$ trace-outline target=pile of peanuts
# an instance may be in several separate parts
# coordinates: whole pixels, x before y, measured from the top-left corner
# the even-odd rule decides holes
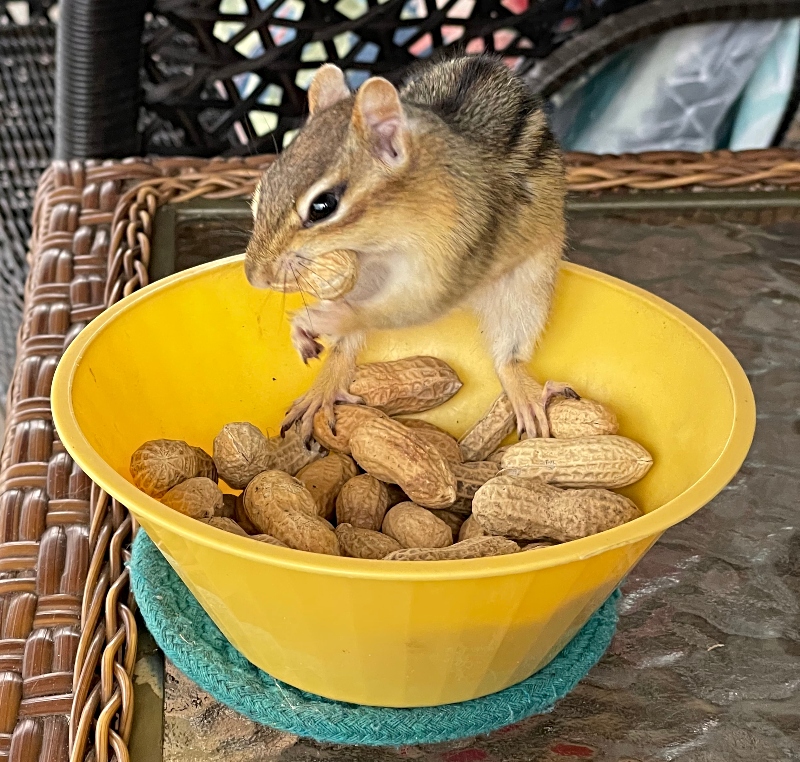
[[[463,386],[453,368],[435,357],[419,356],[359,366],[349,391],[365,400],[365,405],[337,404],[333,429],[319,413],[314,422],[314,438],[308,448],[293,429],[283,437],[268,437],[251,422],[227,423],[214,440],[212,455],[183,441],[162,439],[146,442],[132,456],[130,468],[135,486],[170,508],[216,528],[273,545],[304,551],[373,560],[422,561],[465,559],[508,554],[574,540],[616,527],[642,514],[630,499],[612,491],[640,480],[652,466],[652,457],[640,444],[619,435],[615,414],[591,399],[556,398],[546,409],[552,437],[523,440],[501,447],[515,429],[516,420],[506,395],[501,395],[481,419],[458,441],[439,427],[409,416],[442,405]],[[217,482],[221,478],[234,493],[223,493]]]

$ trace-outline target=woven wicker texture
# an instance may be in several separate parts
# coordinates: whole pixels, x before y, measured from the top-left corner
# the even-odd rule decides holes
[[[607,650],[616,629],[619,594],[616,590],[550,664],[535,675],[499,693],[457,704],[409,709],[376,708],[329,700],[291,687],[255,667],[232,647],[144,532],[139,531],[134,542],[131,562],[132,586],[146,624],[159,646],[174,664],[211,695],[258,723],[322,742],[376,746],[401,746],[433,743],[486,734],[536,714],[544,713],[574,688]]]
[[[0,468],[0,761],[66,760],[70,733],[76,762],[90,754],[100,762],[114,757],[124,761],[132,715],[130,678],[137,636],[125,562],[133,526],[126,509],[91,484],[64,451],[53,429],[49,403],[51,377],[64,348],[87,322],[111,303],[147,284],[155,212],[160,205],[198,198],[230,198],[248,195],[269,157],[256,157],[246,160],[172,160],[53,164],[41,178],[34,212],[32,249],[18,357],[9,396],[8,418]],[[757,182],[788,188],[800,184],[800,152],[779,151],[610,158],[569,157],[571,187],[589,189],[608,182],[616,187],[667,182],[672,187],[706,182],[746,188]]]
[[[15,337],[22,313],[27,244],[31,232],[30,224],[35,188],[40,175],[50,161],[53,143],[54,26],[43,21],[26,26],[2,25],[3,13],[0,7],[0,397],[4,398],[14,361]]]

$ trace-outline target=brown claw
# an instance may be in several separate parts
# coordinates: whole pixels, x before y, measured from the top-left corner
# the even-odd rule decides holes
[[[521,440],[525,434],[531,438],[541,437],[546,438],[550,436],[549,425],[544,407],[539,401],[531,401],[527,405],[523,413],[517,415],[517,432]]]
[[[542,438],[550,438],[549,422],[546,413],[546,407],[543,405],[536,405],[534,408],[534,413],[537,424],[538,436]]]
[[[286,433],[295,423],[297,419],[293,419],[289,420],[287,417],[282,424],[280,430],[280,434],[281,438],[285,438]]]
[[[561,382],[547,381],[544,386],[541,396],[542,404],[545,410],[554,397],[561,396],[573,399],[580,399],[580,397],[568,384]]]
[[[336,418],[334,410],[335,405],[340,403],[358,405],[365,404],[363,398],[344,391],[339,391],[336,395],[332,406],[328,412],[326,409],[326,422],[333,436],[336,436]]]
[[[310,446],[313,435],[313,424],[309,425],[304,419],[300,428],[301,439],[305,448],[308,450],[312,449]],[[313,420],[313,417],[310,418]]]

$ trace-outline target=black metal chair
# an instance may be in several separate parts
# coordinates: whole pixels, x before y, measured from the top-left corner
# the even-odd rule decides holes
[[[31,232],[30,222],[34,193],[39,176],[51,159],[54,141],[54,115],[55,27],[46,14],[46,6],[41,3],[31,3],[29,24],[18,25],[11,14],[6,13],[5,3],[0,3],[0,395],[4,397],[14,361],[17,328],[22,312],[27,242]],[[0,429],[2,422],[2,411],[0,407]]]
[[[783,18],[800,15],[800,0],[154,0],[130,0],[123,4],[106,0],[62,0],[58,70],[56,155],[60,157],[117,157],[136,153],[214,155],[247,154],[277,151],[305,119],[305,88],[312,71],[325,60],[341,65],[354,87],[372,72],[398,79],[407,66],[437,48],[495,52],[513,61],[535,89],[548,95],[598,61],[629,44],[685,24],[722,20]]]

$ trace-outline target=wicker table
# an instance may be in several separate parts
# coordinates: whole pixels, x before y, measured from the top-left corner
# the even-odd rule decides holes
[[[631,576],[620,633],[606,659],[552,715],[528,721],[494,737],[435,749],[379,752],[320,748],[246,727],[170,671],[162,682],[158,654],[142,649],[124,562],[134,526],[126,510],[88,481],[63,450],[49,416],[49,385],[61,351],[84,325],[107,306],[169,270],[242,248],[227,229],[246,223],[246,213],[208,201],[245,197],[267,158],[208,162],[194,160],[54,165],[41,181],[35,214],[31,269],[0,472],[0,760],[66,760],[69,743],[73,760],[127,759],[129,742],[134,762],[159,758],[160,720],[164,716],[164,759],[261,759],[284,748],[281,759],[393,759],[399,755],[462,762],[495,759],[703,760],[795,759],[800,744],[798,686],[798,544],[791,514],[800,481],[797,465],[797,414],[787,397],[797,398],[800,315],[800,267],[792,247],[800,229],[800,209],[796,195],[748,193],[675,195],[667,208],[656,195],[620,193],[598,203],[583,196],[573,203],[573,258],[637,282],[666,297],[710,325],[737,354],[754,382],[760,413],[756,445],[739,478],[714,504],[668,534]],[[800,183],[800,162],[796,153],[760,152],[746,155],[632,157],[608,160],[571,156],[573,189],[713,187],[794,186]],[[161,713],[160,691],[165,690],[166,714]]]

